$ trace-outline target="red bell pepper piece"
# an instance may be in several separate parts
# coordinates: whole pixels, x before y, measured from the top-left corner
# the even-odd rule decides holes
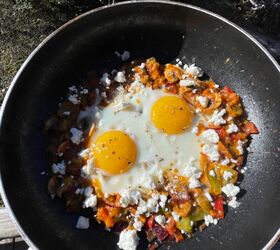
[[[248,122],[244,125],[243,130],[247,135],[254,134],[258,134],[259,132],[258,128],[256,126],[253,122]]]
[[[214,217],[219,218],[224,218],[224,209],[223,200],[222,196],[217,196],[214,200],[214,209],[217,213],[218,214]]]

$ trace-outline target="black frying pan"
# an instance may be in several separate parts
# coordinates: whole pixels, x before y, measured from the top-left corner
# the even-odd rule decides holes
[[[171,244],[171,249],[262,249],[270,240],[269,247],[276,239],[280,223],[280,168],[279,164],[280,84],[280,68],[268,53],[252,37],[236,26],[221,17],[195,7],[176,3],[148,1],[124,3],[91,11],[63,26],[44,41],[32,54],[24,64],[16,76],[2,106],[0,130],[0,156],[2,196],[26,241],[35,249],[115,249],[118,237],[106,231],[96,223],[88,231],[74,230],[77,216],[65,213],[63,204],[58,200],[51,200],[46,189],[48,177],[39,173],[48,169],[45,152],[46,143],[42,131],[43,124],[49,113],[55,110],[61,96],[65,95],[67,87],[83,80],[92,69],[100,70],[104,68],[113,69],[121,65],[121,61],[113,54],[115,50],[121,51],[124,49],[130,51],[133,59],[154,56],[164,63],[172,61],[176,58],[185,56],[184,62],[189,63],[194,61],[219,83],[229,85],[241,95],[250,118],[255,122],[261,133],[253,139],[247,162],[248,169],[241,184],[242,191],[241,205],[238,209],[229,211],[225,219],[201,233],[197,233],[194,238],[178,244]],[[167,249],[167,244],[161,248]],[[144,248],[143,244],[138,248]]]

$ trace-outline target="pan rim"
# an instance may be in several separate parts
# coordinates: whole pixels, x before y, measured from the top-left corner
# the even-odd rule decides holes
[[[96,8],[88,11],[70,20],[61,26],[51,33],[34,49],[21,66],[14,77],[11,83],[5,96],[1,107],[0,114],[0,130],[3,125],[3,115],[9,100],[12,92],[21,74],[25,68],[28,64],[41,48],[61,31],[69,26],[73,23],[80,19],[92,14],[96,12],[102,11],[108,8],[113,8],[118,6],[125,5],[147,3],[159,3],[167,5],[173,5],[191,9],[196,10],[216,18],[225,23],[226,23],[236,29],[252,41],[256,45],[260,48],[263,53],[268,57],[280,74],[280,66],[275,59],[261,43],[259,42],[250,34],[242,28],[225,18],[220,15],[208,10],[189,4],[181,3],[172,1],[164,0],[133,0],[131,1],[127,1],[116,3],[114,3]],[[24,240],[33,250],[38,249],[30,238],[25,233],[22,227],[18,222],[16,217],[11,207],[5,192],[3,183],[2,178],[2,173],[0,168],[0,193],[3,200],[4,204],[8,211],[10,217],[14,223],[20,234]],[[274,235],[270,240],[263,248],[263,250],[268,250],[272,248],[277,242],[280,237],[280,227]]]

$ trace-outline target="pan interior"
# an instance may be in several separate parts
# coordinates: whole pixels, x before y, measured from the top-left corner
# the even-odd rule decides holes
[[[49,168],[46,158],[46,142],[43,135],[43,124],[49,113],[54,112],[61,96],[65,96],[67,87],[78,84],[86,78],[88,73],[93,70],[100,72],[104,69],[110,70],[120,67],[122,62],[113,52],[126,50],[130,52],[131,60],[155,56],[161,63],[174,62],[176,58],[181,58],[184,63],[195,63],[211,76],[218,84],[230,86],[240,94],[250,118],[255,122],[261,133],[252,140],[251,149],[247,162],[247,170],[241,185],[243,195],[239,209],[229,211],[225,218],[216,226],[212,226],[202,233],[196,233],[195,237],[182,243],[171,245],[173,249],[221,249],[261,249],[276,232],[280,224],[280,204],[279,183],[280,179],[279,160],[279,147],[280,102],[278,96],[280,92],[280,75],[278,70],[266,54],[245,35],[234,27],[215,17],[195,9],[174,4],[145,2],[123,4],[90,13],[67,26],[45,43],[29,61],[15,80],[15,84],[4,107],[0,130],[0,155],[1,177],[7,200],[18,222],[27,236],[38,249],[115,249],[119,237],[106,231],[98,223],[93,224],[90,230],[75,230],[77,216],[65,213],[62,202],[57,199],[51,200],[46,189],[48,176],[39,174]],[[139,248],[145,248],[145,242]],[[161,249],[168,249],[166,244]]]

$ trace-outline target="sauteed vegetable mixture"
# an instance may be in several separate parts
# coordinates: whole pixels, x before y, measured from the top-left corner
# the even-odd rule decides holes
[[[217,224],[225,215],[224,206],[237,208],[240,203],[237,197],[240,190],[238,181],[240,172],[244,173],[243,165],[251,135],[260,133],[254,123],[248,120],[240,96],[228,86],[221,87],[208,77],[195,65],[185,65],[178,58],[175,64],[161,65],[154,57],[146,60],[127,63],[118,71],[106,72],[102,74],[92,73],[87,81],[79,85],[70,87],[67,96],[45,123],[45,133],[48,140],[48,152],[51,176],[47,187],[52,197],[59,197],[65,202],[66,211],[79,214],[76,229],[88,229],[96,220],[108,230],[119,234],[118,248],[128,250],[136,249],[140,239],[139,232],[144,231],[149,244],[149,249],[155,249],[166,241],[181,241],[190,236],[197,230],[202,230],[211,224]]]

